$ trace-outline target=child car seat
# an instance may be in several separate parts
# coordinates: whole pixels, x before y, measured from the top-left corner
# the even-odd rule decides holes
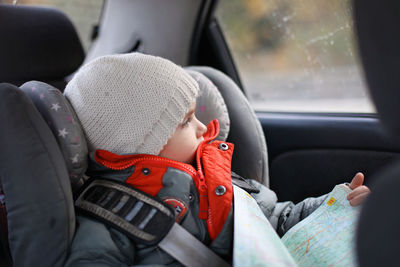
[[[39,82],[29,82],[18,88],[9,84],[2,84],[0,88],[1,110],[1,123],[5,126],[0,132],[0,144],[2,151],[0,158],[0,176],[7,207],[8,237],[12,259],[17,266],[27,263],[31,265],[38,264],[42,266],[61,266],[67,257],[66,251],[71,242],[75,227],[75,217],[73,206],[71,184],[73,189],[79,188],[85,179],[84,172],[86,168],[85,157],[80,157],[88,152],[78,121],[63,95],[56,89],[47,84]],[[234,89],[230,99],[235,105],[227,110],[232,113],[237,112],[239,117],[252,112],[242,93],[227,76],[213,69],[204,67],[198,67],[187,70],[198,81],[203,92],[218,92],[213,84],[218,85],[222,95],[227,95],[229,86]],[[218,119],[233,130],[232,125],[227,117],[227,111],[222,109],[216,109],[216,104],[202,104],[198,106],[199,112],[213,110],[224,115]],[[265,166],[257,159],[258,170],[251,168],[250,175],[260,181],[266,178],[258,175],[263,172],[260,168]],[[250,124],[252,134],[262,129],[257,121]],[[254,155],[267,157],[265,145],[260,153],[251,153]],[[193,71],[198,69],[212,78],[213,83],[200,73]],[[226,138],[229,129],[223,129],[221,138]],[[256,119],[253,113],[250,119]],[[198,114],[199,118],[205,114]],[[239,123],[234,127],[240,127]]]

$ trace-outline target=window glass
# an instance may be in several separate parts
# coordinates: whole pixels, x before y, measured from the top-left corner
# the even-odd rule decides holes
[[[220,0],[217,12],[217,16],[233,56],[248,97],[254,108],[260,111],[336,112],[346,112],[367,113],[376,112],[369,98],[363,79],[354,38],[351,1],[347,0]]]
[[[74,25],[77,31],[86,52],[90,46],[93,29],[99,22],[103,3],[103,0],[20,0],[16,1],[12,0],[0,0],[0,4],[4,3],[7,4],[12,4],[15,2],[19,5],[40,5],[51,6],[61,10],[68,16]]]

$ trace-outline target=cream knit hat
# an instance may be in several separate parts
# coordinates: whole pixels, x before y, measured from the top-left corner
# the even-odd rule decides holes
[[[127,54],[106,56],[95,59],[81,68],[67,85],[64,94],[71,103],[76,112],[86,136],[90,152],[99,149],[105,149],[118,154],[137,154],[141,153],[157,155],[182,121],[196,98],[198,91],[198,83],[180,67],[168,60],[158,57],[136,53]]]

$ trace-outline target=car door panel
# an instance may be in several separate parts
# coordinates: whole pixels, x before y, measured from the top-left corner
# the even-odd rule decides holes
[[[270,186],[277,193],[279,200],[291,200],[297,202],[307,197],[320,195],[329,192],[335,184],[349,182],[356,172],[361,171],[366,175],[366,184],[370,185],[373,181],[373,174],[392,161],[400,158],[400,146],[388,140],[388,136],[376,118],[369,116],[292,114],[272,113],[257,113],[265,134],[268,147],[270,170]]]

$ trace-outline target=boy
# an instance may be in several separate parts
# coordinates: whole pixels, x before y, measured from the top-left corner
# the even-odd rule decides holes
[[[198,121],[194,113],[198,85],[183,69],[169,61],[158,57],[134,53],[134,54],[106,56],[95,60],[82,67],[66,87],[65,94],[74,108],[83,127],[91,153],[91,163],[88,170],[88,176],[99,176],[124,182],[142,191],[159,198],[177,210],[176,219],[184,228],[218,254],[229,261],[231,256],[232,232],[232,205],[233,195],[230,166],[233,149],[233,144],[212,141],[218,133],[218,122],[213,121],[207,127]],[[147,246],[135,243],[118,231],[92,219],[79,217],[79,224],[67,264],[69,267],[89,264],[109,266],[154,265],[181,265],[170,256],[155,246]],[[248,181],[261,192],[253,195],[264,213],[281,236],[292,226],[307,216],[320,205],[324,197],[307,199],[296,205],[290,202],[277,203],[276,195],[270,190],[254,181]],[[350,204],[357,205],[369,194],[369,189],[362,185],[364,177],[359,172],[351,182],[350,187],[355,190],[349,195]],[[129,217],[129,210],[120,215]]]

